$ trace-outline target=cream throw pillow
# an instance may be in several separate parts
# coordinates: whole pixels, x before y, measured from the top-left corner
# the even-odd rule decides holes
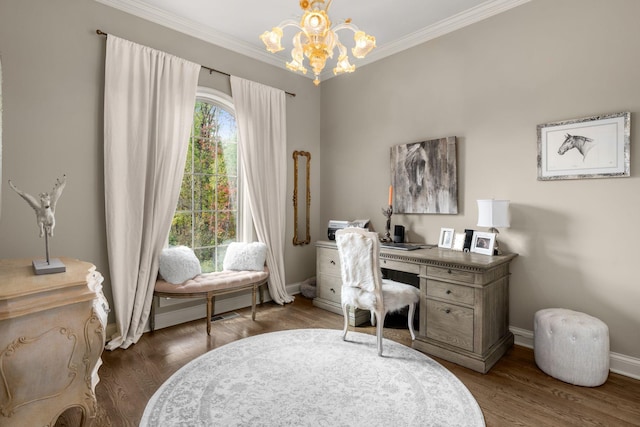
[[[223,263],[223,270],[247,271],[263,271],[266,258],[266,253],[267,249],[266,244],[259,242],[246,243],[242,242],[232,242],[227,249]]]
[[[159,273],[164,280],[170,283],[178,285],[183,283],[193,278],[201,273],[201,266],[199,260],[191,248],[184,246],[176,246],[163,249],[159,259]]]

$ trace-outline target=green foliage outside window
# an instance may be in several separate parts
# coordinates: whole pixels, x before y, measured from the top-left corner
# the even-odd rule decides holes
[[[187,158],[181,190],[169,237],[169,245],[184,245],[193,248],[200,261],[203,272],[217,271],[221,270],[225,251],[230,242],[236,241],[237,235],[238,195],[237,130],[235,118],[230,112],[216,104],[199,100],[195,107],[192,134],[190,138]]]

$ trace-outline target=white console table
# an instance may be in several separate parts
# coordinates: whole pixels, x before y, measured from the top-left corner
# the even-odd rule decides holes
[[[0,425],[4,427],[21,426],[53,426],[58,418],[65,410],[76,407],[81,408],[83,415],[82,426],[89,426],[96,416],[97,404],[94,389],[99,379],[97,371],[101,364],[101,355],[104,348],[108,306],[102,292],[102,276],[92,264],[68,258],[60,258],[67,268],[65,273],[34,275],[31,259],[0,259]]]

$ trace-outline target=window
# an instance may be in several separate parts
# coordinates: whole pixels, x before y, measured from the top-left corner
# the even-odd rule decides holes
[[[169,245],[184,245],[192,248],[200,261],[203,272],[208,272],[222,270],[222,262],[229,243],[236,241],[238,234],[238,167],[237,128],[233,106],[229,97],[216,91],[199,88],[194,114],[194,118],[181,190],[169,237]]]

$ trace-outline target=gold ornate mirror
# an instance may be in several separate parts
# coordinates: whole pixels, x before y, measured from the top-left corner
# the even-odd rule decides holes
[[[310,243],[310,202],[311,198],[310,191],[310,165],[311,153],[303,151],[293,151],[294,169],[294,186],[293,195],[294,217],[294,230],[293,245],[304,245]],[[298,194],[304,194],[306,202],[303,207],[299,210],[298,198]],[[305,236],[303,239],[298,236]]]

